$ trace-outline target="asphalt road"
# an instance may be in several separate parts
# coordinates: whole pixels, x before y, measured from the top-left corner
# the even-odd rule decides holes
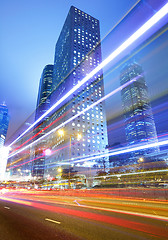
[[[8,193],[0,196],[0,240],[63,240],[61,239],[70,240],[82,239],[93,240],[116,240],[125,239],[123,240],[147,239],[151,240],[156,239],[167,239],[168,235],[168,217],[166,217],[167,208],[167,203],[164,203],[160,213],[158,210],[158,206],[160,203],[155,202],[153,206],[151,202],[147,203],[148,208],[145,208],[145,205],[140,202],[130,209],[130,202],[123,199],[112,201],[113,205],[104,199],[87,199],[81,198],[53,196],[50,193],[50,196],[45,195],[39,196],[38,194],[28,195],[24,193]],[[125,202],[125,209],[123,209],[124,204],[120,204]],[[129,206],[126,206],[126,201]]]

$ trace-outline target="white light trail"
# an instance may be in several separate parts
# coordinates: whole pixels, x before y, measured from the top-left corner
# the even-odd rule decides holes
[[[113,60],[121,53],[133,43],[146,32],[152,27],[161,19],[168,13],[168,3],[167,3],[155,14],[144,24],[134,33],[124,42],[115,50],[103,61],[92,71],[83,79],[67,93],[59,100],[47,111],[38,119],[28,128],[17,138],[8,146],[11,146],[17,141],[31,129],[45,117],[50,113],[65,100],[70,96],[85,83],[97,73],[104,67]]]
[[[166,145],[168,144],[168,140],[163,140],[163,141],[152,143],[147,144],[143,145],[139,145],[135,147],[130,148],[130,146],[125,148],[126,149],[119,149],[115,151],[102,154],[97,155],[95,156],[83,158],[82,160],[76,160],[71,162],[76,163],[87,161],[89,161],[105,157],[107,157],[121,154],[128,153],[140,150],[142,150],[155,147],[160,146]],[[66,164],[69,162],[65,163],[67,162],[64,163]]]
[[[56,127],[50,131],[33,142],[26,146],[20,149],[12,154],[10,154],[8,158],[10,158],[19,153],[25,150],[29,147],[35,144],[52,133],[63,127],[70,122],[75,119],[79,116],[85,113],[85,112],[99,104],[101,102],[118,92],[133,82],[134,82],[141,76],[138,76],[128,82],[119,87],[108,94],[101,98],[96,102],[92,104],[88,107],[86,108],[82,111],[75,115],[59,125],[59,126]]]
[[[142,145],[136,145],[135,147],[129,148],[128,147],[124,148],[120,148],[116,150],[111,150],[113,151],[104,154],[100,154],[102,153],[95,155],[97,154],[91,154],[93,155],[88,157],[86,156],[85,158],[83,157],[79,159],[79,157],[76,161],[75,158],[73,161],[71,158],[71,163],[76,163],[90,161],[98,159],[104,157],[114,156],[122,154],[127,153],[133,152],[139,150],[143,150],[145,149],[159,146],[168,145],[168,140],[164,140],[162,141],[153,143]],[[62,160],[61,163],[61,165],[69,165],[69,159],[64,162]],[[55,165],[59,166],[60,164],[60,163],[56,162]],[[50,164],[54,166],[54,162]],[[11,168],[14,168],[18,166],[15,166]]]
[[[168,169],[160,169],[158,170],[152,170],[140,172],[135,172],[127,173],[113,174],[106,176],[107,178],[110,177],[115,177],[119,176],[119,177],[123,176],[132,175],[136,175],[150,173],[164,172],[168,172]],[[102,178],[102,176],[96,176],[98,177],[93,177],[96,178]]]

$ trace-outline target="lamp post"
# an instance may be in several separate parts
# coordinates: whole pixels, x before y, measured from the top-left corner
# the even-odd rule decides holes
[[[68,181],[68,185],[70,189],[71,187],[70,179],[71,175],[71,171],[70,173],[71,167],[71,152],[72,140],[72,136],[73,136],[75,135],[70,135],[70,140],[69,155],[69,168]],[[79,132],[77,135],[77,140],[80,141],[82,137],[82,136]]]
[[[142,157],[140,157],[137,162],[141,164],[142,164],[142,172],[144,169],[144,163],[143,165],[144,161],[144,158]],[[141,185],[143,181],[143,176],[145,176],[141,173],[142,174],[141,179]]]
[[[60,167],[58,167],[57,172],[57,176],[59,180],[61,180],[62,172],[62,168]]]
[[[83,136],[79,133],[76,134],[78,135],[74,134],[70,134],[69,137],[69,144],[70,142],[69,147],[69,165],[68,180],[68,187],[71,188],[70,177],[71,179],[71,151],[72,141],[72,137],[76,135],[77,140],[80,141],[82,137]],[[63,129],[59,129],[58,132],[58,133],[60,136],[64,136],[64,130]]]

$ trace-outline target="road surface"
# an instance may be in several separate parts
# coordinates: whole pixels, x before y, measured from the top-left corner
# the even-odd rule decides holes
[[[126,239],[131,240],[140,239],[167,239],[168,233],[168,201],[147,201],[134,199],[114,198],[104,198],[72,196],[58,196],[55,192],[51,192],[11,191],[0,195],[0,239],[5,240],[53,240],[51,239],[62,240],[62,239],[69,240],[85,239],[90,240],[115,240]]]

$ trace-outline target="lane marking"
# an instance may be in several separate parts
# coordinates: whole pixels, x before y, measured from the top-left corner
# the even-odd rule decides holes
[[[151,218],[160,220],[164,221],[168,221],[168,217],[156,215],[148,214],[144,213],[140,213],[129,211],[128,211],[113,209],[99,207],[95,207],[87,205],[79,205],[67,203],[57,202],[57,204],[73,206],[81,208],[86,208],[98,210],[105,211],[114,212],[124,214],[134,215],[137,216]],[[0,197],[1,200],[5,200],[18,203],[21,204],[27,205],[30,206],[34,207],[33,206],[33,204],[28,202],[29,201],[19,201],[15,199],[6,198],[2,197]],[[57,223],[57,224],[61,224],[62,223],[49,219],[46,218],[45,220]],[[46,203],[51,201],[45,201]]]
[[[9,210],[11,208],[6,206],[4,208]]]
[[[77,203],[78,206],[83,206],[85,205],[81,205],[79,202],[78,204],[77,200],[72,201],[76,203]],[[81,201],[80,198],[78,201]]]
[[[51,219],[45,218],[46,221],[52,222],[57,224],[61,224],[62,223]]]

